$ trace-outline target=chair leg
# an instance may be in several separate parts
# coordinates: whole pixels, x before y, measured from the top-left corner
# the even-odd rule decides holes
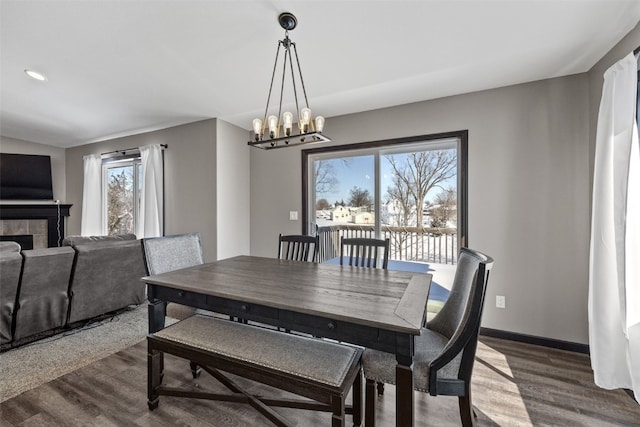
[[[195,379],[199,377],[201,372],[201,367],[196,363],[191,361],[190,364],[190,366],[193,378]]]
[[[155,391],[158,386],[162,383],[162,365],[163,353],[154,349],[148,344],[148,359],[147,363],[148,367],[147,377],[148,387],[148,406],[151,411],[157,408],[159,404],[159,396]]]
[[[366,378],[365,391],[365,427],[375,427],[376,404],[376,400],[375,381]]]
[[[460,415],[463,427],[471,427],[475,426],[475,420],[476,416],[475,412],[471,403],[471,397],[470,392],[465,396],[458,396]]]
[[[384,393],[384,385],[386,385],[382,382],[377,382],[377,392],[379,396],[382,396]]]
[[[342,396],[336,395],[331,396],[331,405],[333,410],[332,419],[332,427],[345,427],[345,402]]]
[[[360,426],[362,422],[362,409],[363,399],[362,392],[363,380],[362,371],[361,368],[353,384],[352,391],[353,422],[354,426]]]

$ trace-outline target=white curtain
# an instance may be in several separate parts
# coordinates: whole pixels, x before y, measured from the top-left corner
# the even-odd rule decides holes
[[[162,148],[160,144],[154,144],[140,147],[143,180],[140,209],[138,220],[136,233],[138,238],[158,237],[163,235],[163,157]]]
[[[83,194],[82,207],[81,230],[81,235],[85,236],[100,235],[103,233],[102,203],[101,186],[102,161],[100,154],[88,155],[83,157],[84,163],[84,173]]]
[[[589,289],[589,326],[591,361],[596,384],[606,389],[623,388],[634,390],[636,400],[640,400],[640,155],[636,121],[637,59],[632,53],[605,71],[603,90],[598,119],[597,128],[593,191]]]

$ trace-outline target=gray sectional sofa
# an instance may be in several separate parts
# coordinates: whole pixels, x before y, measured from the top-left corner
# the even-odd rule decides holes
[[[0,348],[6,350],[63,330],[84,325],[88,321],[129,306],[143,303],[145,299],[145,285],[139,279],[146,274],[142,243],[132,234],[115,236],[94,236],[90,237],[72,236],[65,238],[62,247],[21,251],[19,244],[12,242],[0,242]]]

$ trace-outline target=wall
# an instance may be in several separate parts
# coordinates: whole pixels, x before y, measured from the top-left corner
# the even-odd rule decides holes
[[[208,262],[216,259],[216,234],[215,230],[216,218],[216,153],[215,149],[216,135],[216,120],[212,119],[166,129],[89,144],[67,149],[66,158],[67,187],[68,201],[78,207],[68,222],[68,234],[80,234],[83,178],[83,155],[99,153],[157,143],[169,145],[164,153],[165,159],[165,235],[199,231],[201,235],[205,257]]]
[[[66,199],[65,159],[65,149],[37,143],[1,136],[0,137],[0,152],[4,153],[42,155],[47,155],[51,157],[52,179],[53,196],[55,200],[59,200],[63,203],[69,203]]]
[[[249,147],[246,143],[247,139],[247,131],[218,119],[217,136],[217,162],[216,166],[218,179],[217,194],[217,246],[218,250],[217,259],[222,259],[238,255],[248,255],[250,251],[250,199],[249,195],[250,179],[250,162]]]
[[[494,256],[496,262],[489,284],[483,326],[508,331],[580,343],[588,342],[587,303],[589,181],[588,158],[588,78],[582,74],[327,119],[325,132],[334,139],[332,144],[344,144],[469,129],[469,246]],[[300,233],[300,221],[288,221],[288,211],[301,209],[301,155],[299,146],[288,149],[266,151],[253,149],[251,155],[251,255],[274,256],[278,233]],[[495,309],[495,295],[506,295],[506,309]]]

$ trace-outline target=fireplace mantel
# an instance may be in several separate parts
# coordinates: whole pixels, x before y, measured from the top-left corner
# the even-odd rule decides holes
[[[70,216],[70,210],[72,204],[0,204],[0,219],[4,220],[17,219],[43,219],[47,220],[48,236],[48,247],[57,247],[65,236],[64,226],[65,228],[65,217]],[[60,215],[59,228],[60,226],[60,235],[58,235],[58,215]]]

